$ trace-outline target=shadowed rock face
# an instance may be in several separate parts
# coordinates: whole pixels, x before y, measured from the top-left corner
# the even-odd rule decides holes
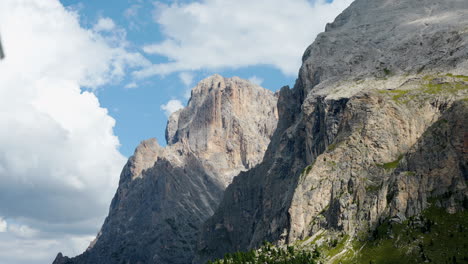
[[[263,162],[251,170],[241,173],[226,190],[222,201],[215,213],[204,225],[201,232],[195,263],[203,263],[209,259],[222,257],[225,253],[256,248],[265,240],[281,245],[304,239],[321,231],[345,233],[353,237],[359,232],[371,229],[385,219],[404,219],[419,213],[429,205],[429,198],[439,198],[439,204],[451,212],[461,211],[468,196],[466,185],[467,157],[463,150],[464,136],[468,128],[467,112],[468,74],[468,2],[463,0],[447,1],[438,0],[406,1],[384,0],[357,0],[337,18],[305,52],[301,69],[294,89],[282,88],[278,102],[279,122]]]
[[[193,90],[188,106],[170,116],[166,132],[168,145],[164,148],[160,146],[155,139],[143,141],[136,149],[134,155],[129,159],[122,172],[117,192],[111,204],[109,214],[97,238],[82,255],[70,259],[59,254],[53,263],[190,263],[193,258],[199,226],[213,213],[221,198],[224,188],[239,172],[253,167],[261,161],[277,123],[276,95],[265,89],[236,77],[228,79],[215,75],[202,81]]]
[[[466,135],[468,120],[468,2],[464,0],[357,0],[337,18],[305,52],[295,88],[284,87],[280,90],[276,113],[274,95],[237,78],[229,79],[215,76],[203,81],[194,89],[188,106],[170,117],[166,132],[168,147],[160,148],[155,141],[144,141],[123,170],[119,188],[111,206],[109,215],[96,242],[82,255],[72,260],[59,255],[55,263],[190,263],[195,253],[194,263],[201,263],[229,252],[254,248],[267,240],[279,245],[292,243],[317,234],[348,234],[353,239],[359,232],[373,229],[385,219],[400,221],[418,214],[434,200],[449,212],[461,211],[468,204]],[[273,132],[271,140],[263,158],[263,153]],[[275,130],[277,114],[279,119]]]

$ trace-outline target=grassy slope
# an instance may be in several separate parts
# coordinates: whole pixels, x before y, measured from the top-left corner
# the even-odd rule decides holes
[[[424,211],[421,217],[412,218],[402,223],[393,223],[387,222],[381,225],[372,235],[372,239],[364,242],[357,240],[353,243],[353,248],[357,253],[353,254],[349,254],[336,263],[380,263],[384,264],[389,263],[422,263],[426,262],[433,263],[468,263],[468,212],[466,211],[453,214],[448,214],[441,208],[431,207]]]
[[[216,264],[221,263],[301,263],[293,260],[304,257],[310,261],[303,263],[340,263],[344,264],[353,263],[361,264],[428,263],[468,263],[468,211],[448,215],[444,210],[433,206],[425,210],[420,217],[413,218],[401,223],[392,223],[388,221],[382,224],[378,229],[368,236],[352,241],[347,235],[335,236],[323,239],[322,235],[318,238],[314,239],[311,243],[303,244],[305,241],[296,241],[296,247],[291,251],[286,248],[282,249],[269,245],[258,250],[254,251],[229,254],[222,260],[215,261]],[[380,94],[388,94],[392,100],[402,103],[414,102],[430,98],[434,95],[454,95],[468,90],[468,76],[447,74],[438,76],[426,76],[422,78],[419,89],[407,90],[379,90]],[[401,156],[396,161],[377,165],[386,169],[394,169],[399,163]],[[304,169],[303,173],[307,174],[314,164],[312,164]],[[331,144],[328,149],[331,150],[337,146]]]

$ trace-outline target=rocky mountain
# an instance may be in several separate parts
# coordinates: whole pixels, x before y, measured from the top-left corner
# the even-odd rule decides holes
[[[466,233],[468,226],[468,0],[356,0],[306,49],[295,88],[283,87],[277,95],[236,78],[230,79],[214,76],[203,81],[192,90],[192,97],[187,107],[171,116],[166,131],[167,147],[161,148],[155,140],[143,141],[123,170],[118,191],[111,205],[110,213],[95,243],[83,254],[73,259],[58,255],[55,263],[201,263],[221,257],[226,253],[262,248],[258,251],[226,256],[232,261],[216,263],[243,263],[243,258],[263,260],[277,256],[299,263],[291,246],[300,247],[300,258],[318,259],[323,263],[457,263],[468,260]]]
[[[359,255],[362,248],[354,248],[353,244],[383,225],[393,222],[402,223],[419,215],[434,206],[444,209],[448,216],[468,209],[468,0],[357,0],[335,19],[305,52],[298,79],[293,89],[282,87],[278,103],[279,123],[262,163],[248,171],[242,172],[225,191],[223,200],[213,216],[204,224],[199,241],[197,257],[193,263],[204,263],[207,259],[220,258],[227,252],[244,251],[260,247],[264,240],[279,246],[308,243],[322,246],[317,241],[335,241],[342,247],[324,258],[331,263],[338,263],[341,257],[352,258]]]
[[[166,131],[167,147],[161,147],[155,139],[144,140],[136,149],[134,154],[128,161],[122,171],[118,189],[111,203],[109,214],[96,239],[84,253],[74,258],[63,257],[60,253],[53,263],[190,263],[194,255],[199,227],[214,211],[219,203],[225,188],[239,172],[250,169],[261,161],[277,123],[277,95],[270,91],[236,77],[224,78],[217,74],[202,81],[194,88],[187,106],[170,116]]]

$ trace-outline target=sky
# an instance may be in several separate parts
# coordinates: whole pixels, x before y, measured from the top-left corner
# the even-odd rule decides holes
[[[352,0],[256,0],[202,0],[158,1],[124,0],[103,1],[87,0],[1,0],[0,5],[0,35],[6,57],[0,64],[0,264],[51,263],[59,251],[71,257],[83,252],[97,233],[106,215],[117,186],[121,169],[140,141],[153,137],[165,146],[164,133],[168,115],[186,104],[192,87],[199,81],[215,73],[226,77],[239,76],[274,91],[285,85],[293,86],[300,66],[302,54],[329,22],[350,4]]]

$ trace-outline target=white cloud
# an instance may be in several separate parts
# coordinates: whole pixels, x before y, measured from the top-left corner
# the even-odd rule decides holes
[[[16,236],[18,237],[25,238],[32,238],[38,235],[39,234],[39,230],[34,229],[26,225],[22,225],[12,224],[8,226],[8,232],[10,232]]]
[[[133,89],[138,87],[138,85],[134,82],[130,82],[132,83],[128,83],[128,84],[124,86],[124,88],[129,89]]]
[[[301,56],[308,45],[312,43],[318,33],[323,31],[326,23],[331,21],[353,1],[351,0],[335,0],[331,3],[321,0],[310,1],[306,0],[292,0],[286,2],[282,0],[257,1],[245,0],[203,0],[186,4],[177,2],[170,5],[159,3],[155,4],[154,18],[161,28],[166,38],[161,42],[148,45],[143,48],[145,52],[164,56],[168,58],[169,62],[154,65],[137,72],[136,77],[145,77],[153,75],[164,75],[174,72],[205,69],[234,68],[252,65],[271,65],[279,69],[286,75],[296,75],[301,63]]]
[[[7,227],[8,227],[7,223],[1,216],[0,218],[0,233],[6,232],[7,231]]]
[[[251,76],[248,80],[253,83],[258,85],[261,86],[262,82],[263,84],[264,79],[256,76]]]
[[[183,72],[179,74],[179,77],[183,84],[187,87],[188,87],[192,84],[194,76],[192,73],[187,72]]]
[[[100,18],[96,24],[94,25],[93,29],[98,32],[103,31],[110,31],[114,30],[116,26],[113,20],[109,18]]]
[[[82,249],[86,248],[94,238],[93,236],[79,235],[64,235],[59,239],[47,237],[31,239],[17,236],[12,233],[2,233],[0,240],[0,263],[17,264],[51,263],[55,257],[50,255],[53,252],[58,248],[62,248],[71,255],[74,255],[82,253]]]
[[[141,54],[129,51],[125,38],[125,32],[115,26],[105,25],[100,22],[92,29],[84,29],[80,26],[78,14],[63,7],[58,0],[1,0],[0,5],[0,30],[6,54],[5,60],[0,61],[0,183],[0,211],[3,217],[0,221],[0,253],[0,263],[51,263],[58,250],[70,255],[78,254],[86,248],[89,238],[95,235],[102,223],[117,185],[119,175],[126,158],[118,152],[119,140],[113,133],[115,121],[99,103],[98,99],[93,92],[80,90],[84,86],[95,89],[99,86],[123,78],[129,69],[141,67],[149,64]],[[98,30],[112,30],[101,35]]]
[[[180,109],[184,108],[184,107],[181,101],[179,100],[174,99],[169,101],[165,104],[161,105],[161,108],[165,113],[168,118],[173,112],[175,112]]]

